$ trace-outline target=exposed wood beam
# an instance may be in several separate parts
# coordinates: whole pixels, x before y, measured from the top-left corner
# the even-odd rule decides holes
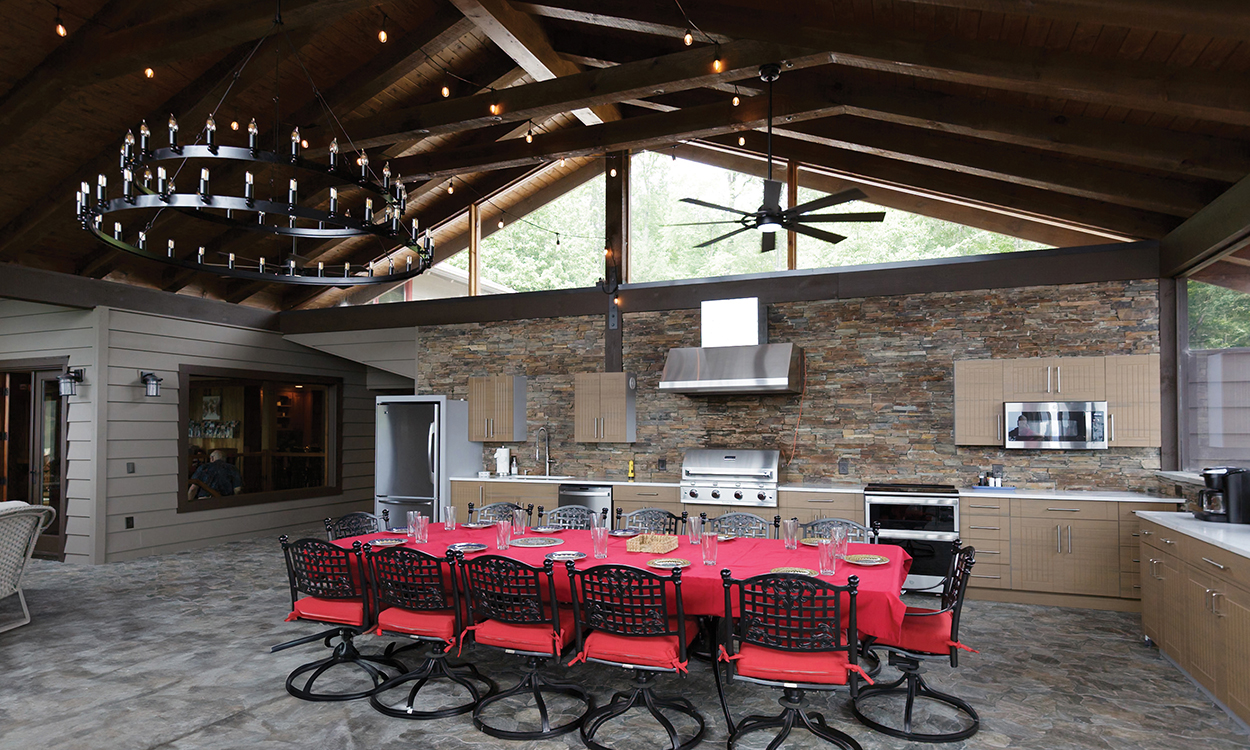
[[[799,161],[791,159],[786,162],[787,207],[792,207],[798,205],[799,173]],[[793,270],[797,269],[797,243],[798,233],[791,229],[786,232],[787,238],[787,270]]]
[[[827,145],[1039,188],[1187,218],[1219,195],[1225,187],[1220,183],[1170,179],[1021,147],[845,115],[837,117],[778,127],[776,133]]]
[[[784,137],[774,137],[774,155],[783,159],[793,158],[857,182],[883,183],[896,190],[907,191],[913,188],[991,207],[1002,207],[1020,214],[1036,216],[1040,221],[1050,218],[1114,239],[1138,238],[1157,239],[1178,225],[1179,219],[1142,210],[1118,206],[1041,189],[850,151]],[[745,135],[748,147],[759,152],[765,149],[764,135],[752,132]],[[736,138],[719,136],[707,140],[729,149],[736,148]]]
[[[1008,106],[1001,103],[968,99],[920,90],[878,89],[851,85],[844,88],[839,96],[849,114],[917,127],[1119,163],[1190,176],[1235,183],[1250,172],[1250,144],[1243,141],[1094,118],[1064,115],[1050,111]]]
[[[1250,215],[1245,208],[1250,202],[1250,176],[1232,187],[1200,211],[1162,238],[1160,242],[1160,277],[1170,277],[1192,274],[1222,258],[1250,245]]]
[[[791,46],[747,41],[723,45],[720,56],[726,68],[721,74],[711,72],[716,52],[709,48],[686,50],[661,57],[588,71],[465,97],[440,101],[348,122],[346,126],[356,144],[371,148],[403,140],[488,126],[500,122],[522,122],[547,118],[558,114],[623,100],[643,98],[657,93],[683,91],[756,75],[760,64],[787,58],[799,69],[829,62],[829,55]],[[491,115],[491,105],[497,105],[499,114]]]
[[[738,39],[756,39],[832,51],[835,62],[848,66],[1065,99],[1250,126],[1250,82],[1243,75],[1143,61],[1100,57],[1065,50],[1023,46],[1004,42],[949,37],[935,40],[920,33],[876,26],[848,26],[834,7],[810,2],[778,8],[776,3],[736,6],[730,11],[721,6],[692,2],[686,10],[700,19],[704,30]],[[540,4],[524,3],[518,6],[531,14],[626,29],[639,21],[673,25],[682,23],[674,5],[658,0],[545,0]]]
[[[532,17],[515,9],[507,0],[451,0],[452,4],[481,29],[501,50],[515,61],[537,82],[580,73],[582,68],[555,53],[545,32]],[[573,109],[574,115],[587,126],[620,119],[619,111],[614,104],[601,104],[593,107]]]
[[[10,146],[71,92],[89,85],[185,58],[191,49],[200,54],[228,48],[263,37],[274,25],[273,8],[267,4],[230,3],[228,8],[217,6],[104,34],[89,25],[82,27],[88,30],[77,43],[62,45],[39,66],[0,97],[0,148]],[[326,19],[376,4],[379,0],[290,0],[282,6],[283,29],[288,31],[307,25],[322,25]]]
[[[910,0],[915,3],[996,13],[1024,14],[1094,25],[1118,26],[1166,32],[1170,34],[1189,34],[1227,39],[1250,40],[1250,7],[1239,0],[1130,0],[1029,0],[1026,4],[1015,0]]]
[[[469,207],[468,251],[469,255],[468,270],[468,296],[479,296],[481,292],[481,260],[480,256],[482,235],[481,212],[480,202],[474,202]]]
[[[993,210],[968,201],[957,200],[949,196],[911,188],[907,191],[892,189],[884,185],[850,181],[805,164],[798,172],[798,186],[830,194],[857,187],[866,194],[865,202],[1058,247],[1070,247],[1107,242],[1107,236],[1094,234],[1053,221],[1039,221],[1037,217],[998,209]],[[764,169],[764,152],[712,148],[697,142],[677,145],[671,153],[680,158],[753,175],[760,175]]]
[[[767,101],[762,97],[755,97],[734,108],[729,101],[695,107],[673,112],[640,116],[617,122],[539,135],[529,144],[520,139],[473,148],[454,149],[436,154],[421,154],[392,161],[392,169],[410,179],[425,179],[468,172],[530,164],[553,158],[598,155],[617,150],[654,148],[682,139],[702,137],[751,129],[764,125],[767,117]],[[823,92],[793,91],[781,86],[774,104],[774,116],[783,121],[795,122],[836,114],[840,109]]]

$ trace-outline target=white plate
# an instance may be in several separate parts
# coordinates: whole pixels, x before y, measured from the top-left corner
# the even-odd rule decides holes
[[[461,524],[462,528],[479,529],[489,528],[495,526],[496,522],[487,522],[482,521],[478,522],[470,522]]]
[[[557,546],[564,544],[563,540],[546,537],[520,537],[510,541],[510,546],[521,547],[525,548]]]
[[[530,528],[531,532],[542,534],[546,534],[559,533],[565,530],[563,527],[543,526],[539,526]]]
[[[691,565],[690,561],[682,558],[670,558],[658,558],[650,561],[646,564],[651,567],[669,570],[686,567]]]
[[[469,542],[462,542],[449,545],[448,550],[457,550],[465,554],[469,554],[486,550],[488,548],[486,544]]]
[[[574,561],[583,559],[587,556],[585,552],[574,550],[565,550],[548,553],[545,558],[553,561],[560,562],[574,560]]]
[[[621,529],[610,531],[608,536],[622,538],[636,536],[644,532],[642,529],[630,528]]]
[[[381,538],[370,541],[369,544],[376,547],[388,547],[401,545],[408,541],[406,538],[401,539],[399,538]]]
[[[863,566],[874,566],[883,565],[889,563],[889,558],[880,555],[866,554],[854,554],[845,556],[844,560],[848,563]]]

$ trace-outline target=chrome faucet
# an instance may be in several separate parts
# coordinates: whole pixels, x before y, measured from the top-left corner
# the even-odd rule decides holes
[[[542,437],[544,441],[544,461],[545,469],[544,476],[551,476],[551,466],[557,462],[550,458],[550,442],[548,428],[545,425],[539,428],[538,432]],[[539,461],[539,446],[536,441],[535,451],[535,461]],[[538,436],[536,433],[536,440]]]

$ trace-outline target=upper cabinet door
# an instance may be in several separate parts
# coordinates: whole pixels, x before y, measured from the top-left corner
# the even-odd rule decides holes
[[[576,442],[599,442],[600,394],[600,373],[576,373],[575,377],[574,408],[574,438]]]
[[[1003,438],[1001,421],[1003,416],[1003,362],[999,360],[963,360],[954,362],[954,386],[955,394],[954,437],[956,445],[1003,445]]]
[[[604,442],[634,442],[636,438],[636,418],[635,411],[636,377],[629,373],[603,373],[600,377],[600,439]]]
[[[1106,356],[1106,372],[1108,411],[1108,444],[1112,447],[1153,447],[1161,445],[1160,355]]]
[[[1056,363],[1056,358],[1030,358],[1032,359],[1003,360],[1003,400],[1009,402],[1041,402],[1057,400],[1054,368]]]
[[[491,440],[490,422],[494,412],[494,385],[492,377],[470,377],[468,393],[468,422],[469,440],[483,442]]]
[[[1091,356],[1089,357],[1066,357],[1053,359],[1054,375],[1054,401],[1102,401],[1107,400],[1105,369],[1105,357]]]
[[[513,442],[525,440],[527,427],[526,414],[526,378],[522,376],[485,376],[469,378],[469,439],[475,441]]]

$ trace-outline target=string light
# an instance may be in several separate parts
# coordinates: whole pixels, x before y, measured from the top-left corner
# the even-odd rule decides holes
[[[613,178],[617,177],[617,169],[612,167],[609,171],[609,176]]]
[[[230,127],[232,131],[238,131],[240,126],[239,125],[238,121],[236,120],[231,122]]]
[[[738,145],[741,146],[745,146],[746,141],[744,136],[739,136],[738,141]]]
[[[387,16],[383,11],[382,18],[381,27],[377,35],[379,42],[385,44],[388,40],[388,35],[386,31],[386,26]]]
[[[715,73],[719,73],[723,71],[724,67],[720,52],[720,46],[717,42],[715,49],[715,56],[712,67]]]
[[[444,84],[441,89],[441,94],[443,98],[448,98],[450,95],[450,89],[448,85]]]
[[[690,29],[687,29],[683,37],[683,41],[686,46],[690,46],[693,44],[694,38],[692,33]]]
[[[306,149],[309,147],[309,143],[307,139],[301,139],[300,143],[302,148]]]
[[[144,74],[146,78],[151,79],[154,77],[154,70],[150,67],[144,69]]]
[[[63,38],[67,36],[67,29],[64,24],[61,17],[59,5],[53,5],[56,9],[55,26],[54,25],[55,32],[58,36]]]
[[[735,108],[736,107],[740,105],[740,98],[737,94],[732,99],[732,104]]]
[[[533,143],[533,124],[531,119],[525,137],[527,143]]]
[[[500,112],[500,105],[496,103],[492,103],[489,108],[490,114],[494,115],[498,115]]]
[[[504,226],[504,222],[502,218],[498,220],[498,228],[503,230]]]
[[[448,194],[454,194],[455,189],[454,186],[454,180],[449,180],[447,191]]]

